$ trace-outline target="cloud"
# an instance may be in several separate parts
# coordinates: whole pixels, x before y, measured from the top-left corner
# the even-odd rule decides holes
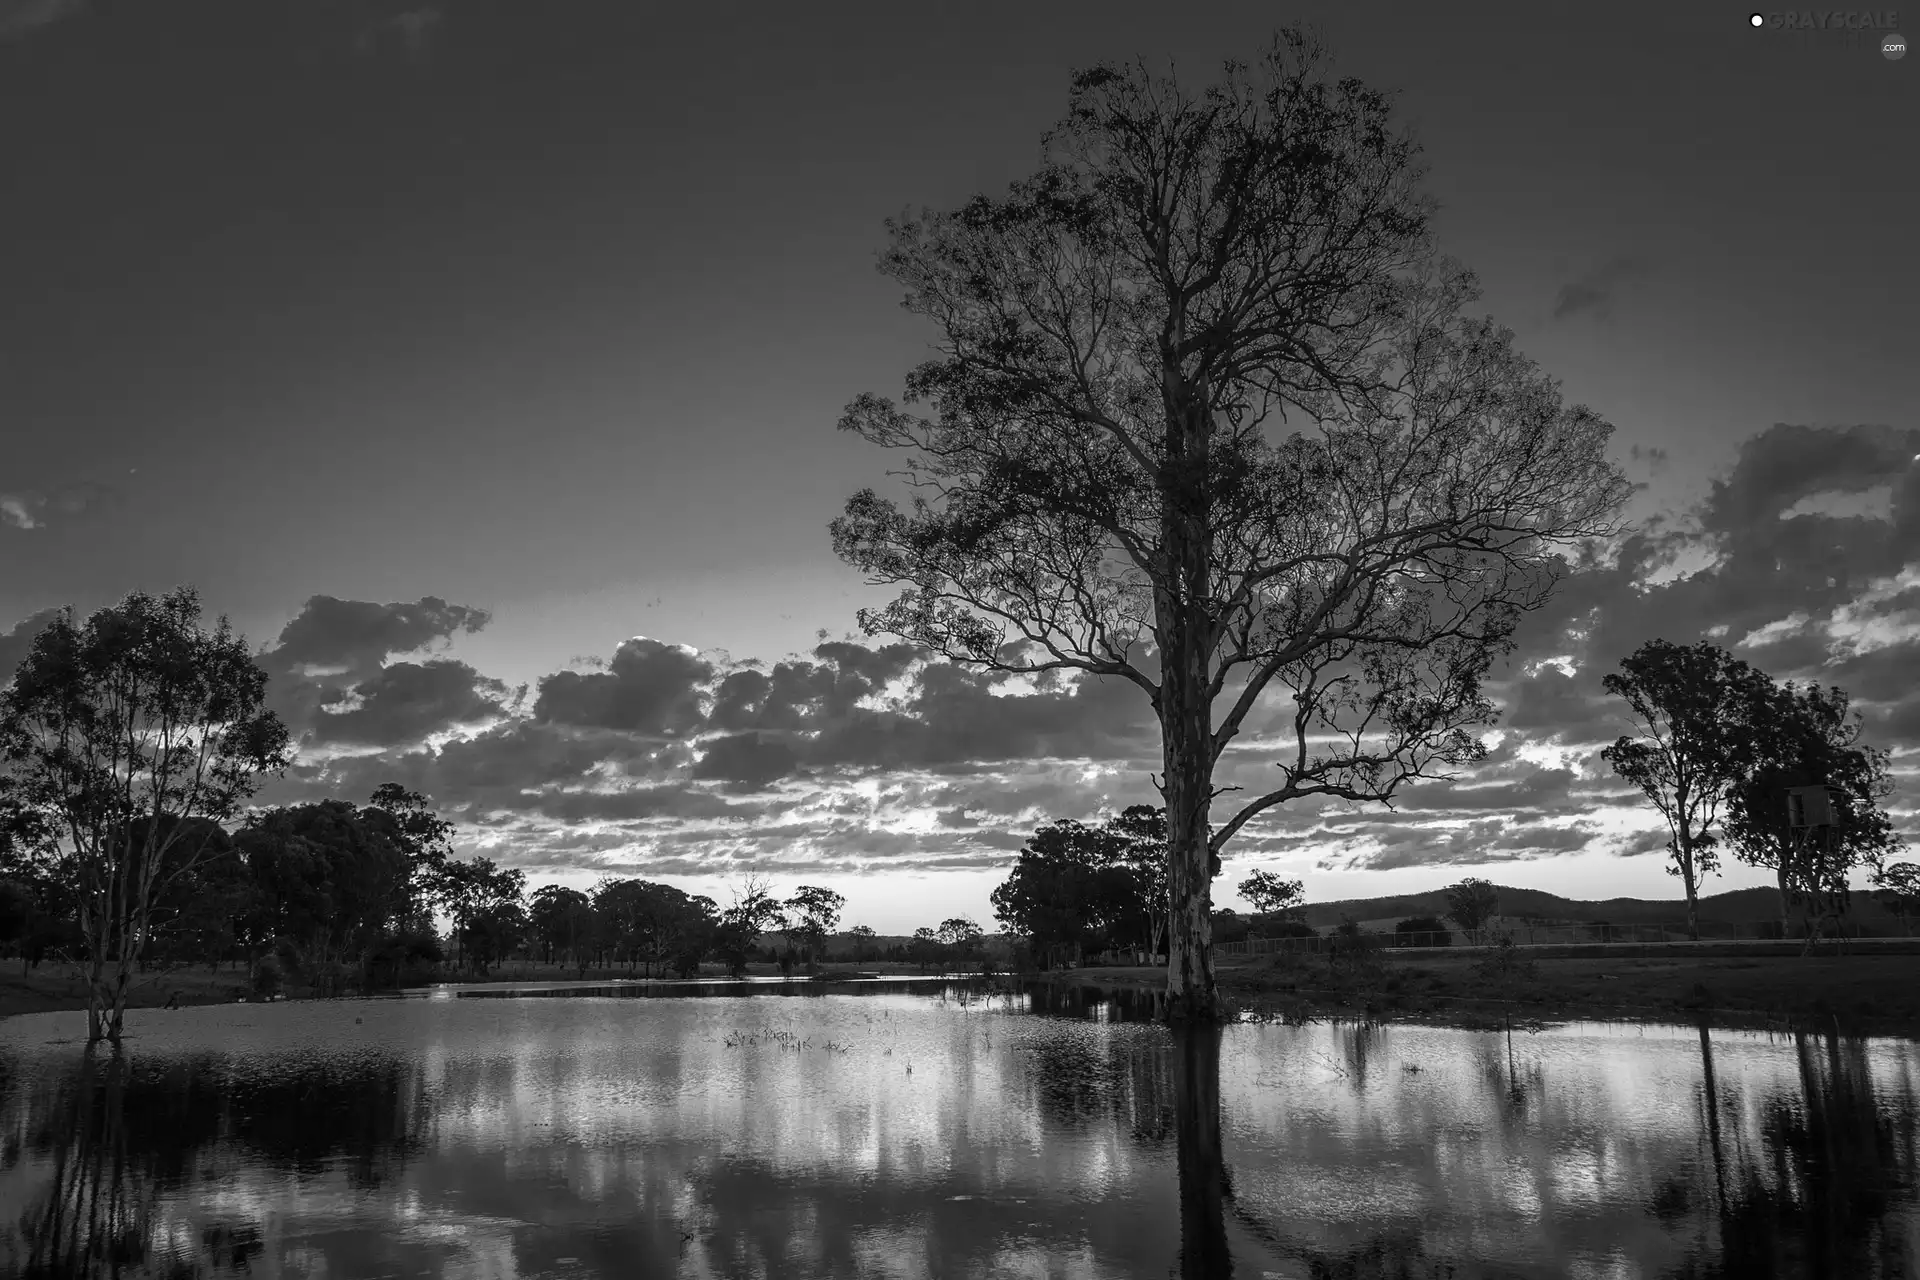
[[[322,710],[353,698],[362,685],[379,680],[389,657],[419,652],[449,641],[457,632],[476,633],[491,620],[486,612],[427,596],[413,603],[381,603],[312,596],[271,645],[260,651],[259,662],[269,672],[268,706],[283,718],[296,738],[314,731],[331,715],[335,729],[342,725],[343,715]],[[359,719],[346,721],[348,732],[373,732],[378,723],[395,729],[403,717],[398,708],[404,692],[396,681],[375,688],[381,699],[377,708]]]
[[[1562,286],[1556,297],[1552,313],[1553,319],[1564,320],[1582,313],[1590,313],[1599,318],[1608,318],[1621,285],[1645,275],[1648,269],[1644,261],[1631,257],[1616,257]]]
[[[313,725],[314,740],[326,743],[391,747],[421,742],[432,735],[463,725],[476,725],[498,719],[504,712],[508,690],[503,682],[483,676],[467,663],[437,658],[424,663],[394,662],[355,686],[349,696],[354,705],[338,713],[322,707]]]
[[[645,636],[624,640],[606,662],[577,660],[538,679],[531,707],[520,711],[500,683],[446,657],[404,658],[486,618],[433,598],[404,606],[315,598],[287,628],[268,661],[311,686],[308,751],[271,797],[364,796],[388,780],[423,791],[461,825],[461,848],[549,874],[722,875],[750,861],[769,875],[855,875],[890,869],[1001,868],[1040,823],[1154,801],[1160,742],[1146,699],[1126,682],[1078,678],[1018,679],[937,662],[907,645],[833,640],[774,662],[742,661]],[[1277,807],[1241,829],[1227,858],[1305,870],[1483,866],[1588,853],[1664,856],[1660,818],[1597,754],[1631,724],[1600,678],[1648,639],[1715,640],[1780,679],[1819,679],[1852,692],[1876,746],[1920,748],[1920,466],[1920,433],[1870,426],[1773,427],[1748,439],[1697,507],[1656,520],[1614,544],[1575,551],[1549,604],[1522,620],[1514,655],[1491,671],[1484,690],[1501,710],[1485,761],[1399,790],[1393,810],[1320,797]],[[1280,780],[1274,761],[1291,755],[1284,691],[1275,691],[1218,764],[1216,822]],[[1820,496],[1864,493],[1879,486],[1887,500],[1860,512]],[[1895,799],[1896,826],[1912,827],[1910,801]]]
[[[634,637],[619,646],[605,671],[586,674],[566,670],[540,678],[533,714],[537,720],[579,726],[626,730],[661,737],[683,736],[698,728],[704,719],[700,687],[714,675],[713,665],[686,646],[668,644],[645,637]]]
[[[118,503],[123,497],[121,491],[111,486],[89,481],[71,483],[51,492],[29,489],[0,492],[0,526],[28,530],[48,527],[50,517],[73,517]]]
[[[0,0],[0,42],[26,37],[36,31],[88,11],[90,7],[88,0]]]

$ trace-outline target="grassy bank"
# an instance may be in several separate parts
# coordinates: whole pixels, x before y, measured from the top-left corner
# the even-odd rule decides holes
[[[1482,1024],[1510,1013],[1535,1019],[1614,1018],[1693,1021],[1704,1013],[1716,1020],[1741,1024],[1780,1021],[1869,1032],[1920,1034],[1920,955],[1574,956],[1537,958],[1532,973],[1494,982],[1475,971],[1475,956],[1426,953],[1418,956],[1386,956],[1372,973],[1331,968],[1323,958],[1288,956],[1222,957],[1215,969],[1220,990],[1244,1006],[1280,1013],[1360,1015]],[[1069,971],[1063,978],[1101,986],[1161,986],[1165,975],[1161,969],[1094,968]]]
[[[0,1017],[43,1012],[85,1009],[87,985],[78,967],[45,965],[25,975],[16,964],[0,973]],[[179,1005],[229,1003],[248,993],[245,974],[230,967],[215,974],[202,967],[141,975],[130,989],[128,1008],[160,1008],[176,998]],[[591,968],[583,979],[577,967],[536,963],[516,963],[498,967],[487,975],[449,974],[442,979],[453,984],[519,982],[609,982],[634,978],[625,967]],[[866,964],[830,963],[820,967],[824,976],[849,976],[860,972],[903,977],[922,973],[912,964],[874,962]],[[781,977],[777,965],[756,962],[747,966],[749,977]],[[699,977],[716,978],[728,976],[723,965],[703,964]],[[303,999],[308,993],[296,983],[287,990],[289,999]],[[790,976],[801,980],[809,975],[798,970]]]
[[[26,975],[15,965],[0,973],[0,1017],[31,1013],[84,1009],[86,1005],[86,980],[77,968],[45,965]],[[129,988],[128,1008],[160,1008],[176,997],[181,1006],[231,1002],[246,991],[245,974],[230,968],[213,975],[205,967],[140,976]]]

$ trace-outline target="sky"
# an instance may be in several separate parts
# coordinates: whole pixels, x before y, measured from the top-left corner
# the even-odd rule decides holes
[[[835,424],[858,393],[894,394],[936,336],[874,267],[888,216],[998,192],[1033,169],[1076,67],[1137,56],[1201,85],[1295,19],[1317,24],[1346,72],[1386,89],[1426,149],[1440,246],[1480,273],[1486,310],[1578,401],[1613,423],[1612,455],[1637,483],[1633,537],[1564,583],[1487,686],[1504,713],[1482,765],[1381,808],[1303,802],[1256,820],[1230,844],[1218,898],[1255,865],[1303,879],[1313,900],[1429,889],[1469,874],[1584,897],[1676,897],[1655,815],[1596,756],[1626,725],[1598,681],[1646,639],[1716,640],[1774,676],[1841,684],[1868,715],[1868,740],[1895,752],[1895,825],[1920,836],[1920,417],[1911,373],[1920,317],[1911,283],[1920,62],[1882,58],[1876,33],[1788,29],[1729,6],[1119,4],[837,6],[454,3],[0,0],[0,679],[50,615],[190,582],[257,647],[302,756],[262,802],[365,796],[389,778],[426,791],[461,828],[460,844],[548,883],[640,874],[718,896],[750,865],[782,888],[820,882],[848,896],[846,921],[898,932],[961,913],[992,926],[988,893],[1037,824],[1152,800],[1158,738],[1139,690],[1090,681],[1042,691],[923,661],[857,629],[855,610],[888,598],[832,555],[826,523],[898,462]],[[1256,739],[1223,761],[1221,782],[1254,786],[1276,774]],[[1709,889],[1766,882],[1734,864]]]

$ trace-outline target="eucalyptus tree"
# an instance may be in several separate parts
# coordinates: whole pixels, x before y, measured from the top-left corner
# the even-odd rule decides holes
[[[1601,682],[1607,692],[1626,701],[1634,716],[1637,735],[1623,735],[1600,753],[1619,775],[1640,789],[1661,814],[1669,829],[1669,873],[1682,879],[1690,936],[1699,938],[1697,901],[1700,882],[1718,868],[1716,824],[1729,792],[1752,768],[1758,720],[1774,686],[1769,677],[1708,641],[1685,647],[1654,638],[1621,662],[1621,671],[1607,674]]]
[[[0,697],[0,760],[13,780],[8,789],[14,801],[45,819],[72,890],[87,953],[88,1040],[120,1042],[129,983],[151,929],[153,905],[181,877],[187,876],[214,847],[212,834],[236,814],[266,776],[284,769],[291,755],[286,727],[263,705],[267,677],[224,617],[210,633],[201,624],[201,604],[194,589],[182,587],[159,597],[137,591],[77,624],[69,608],[39,633]]]
[[[1479,685],[1522,613],[1545,602],[1568,543],[1609,535],[1630,486],[1604,454],[1611,428],[1583,407],[1564,407],[1557,386],[1514,349],[1510,332],[1463,312],[1479,295],[1471,274],[1434,252],[1417,144],[1393,124],[1390,98],[1352,78],[1335,79],[1319,45],[1290,29],[1251,68],[1237,62],[1200,94],[1139,67],[1100,66],[1074,76],[1065,120],[1046,137],[1041,168],[999,197],[891,221],[881,269],[907,288],[905,308],[934,322],[937,354],[907,375],[906,409],[872,393],[853,400],[840,427],[904,452],[911,508],[862,490],[831,527],[836,552],[876,584],[903,588],[891,605],[859,613],[867,634],[892,633],[950,661],[1007,672],[1069,671],[1136,684],[1159,720],[1171,901],[1167,1012],[1174,1018],[1219,1018],[1210,949],[1210,893],[1222,846],[1249,820],[1291,800],[1321,795],[1386,803],[1403,784],[1485,756],[1474,728],[1495,716]],[[1215,765],[1246,726],[1267,720],[1275,685],[1292,691],[1277,717],[1291,738],[1277,778],[1214,828]]]

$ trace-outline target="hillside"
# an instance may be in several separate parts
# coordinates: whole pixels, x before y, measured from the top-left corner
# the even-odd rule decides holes
[[[1499,886],[1499,911],[1504,917],[1545,921],[1606,922],[1618,925],[1645,924],[1684,925],[1686,917],[1685,900],[1621,898],[1593,901],[1566,898],[1540,890]],[[1363,921],[1446,915],[1448,907],[1443,889],[1425,893],[1309,904],[1301,909],[1298,916],[1315,928],[1329,928],[1348,916]],[[1699,898],[1699,918],[1704,922],[1743,924],[1780,918],[1779,892],[1772,888],[1761,887],[1728,891]],[[1855,891],[1852,909],[1862,921],[1891,918],[1885,908],[1869,891]]]

